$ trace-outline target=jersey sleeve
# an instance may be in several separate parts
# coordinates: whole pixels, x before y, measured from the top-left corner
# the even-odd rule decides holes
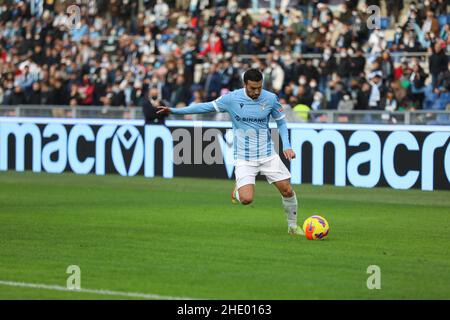
[[[212,103],[210,102],[206,102],[208,103],[203,103],[191,104],[190,106],[181,108],[170,108],[172,113],[176,115],[198,114],[200,114],[208,113],[216,111]]]
[[[275,96],[272,104],[272,108],[271,115],[274,120],[277,121],[285,118],[285,113],[284,109],[280,103],[279,100],[278,96]]]
[[[229,110],[232,100],[232,93],[230,92],[220,97],[213,101],[212,102],[213,105],[215,110],[218,112],[226,112]]]

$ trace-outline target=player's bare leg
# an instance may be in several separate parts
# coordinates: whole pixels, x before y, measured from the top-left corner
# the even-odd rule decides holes
[[[297,225],[297,217],[298,203],[296,195],[290,183],[289,179],[276,182],[274,184],[281,194],[282,198],[283,207],[287,217],[288,227],[288,233],[295,235],[304,235],[302,228]]]
[[[232,193],[232,202],[235,203],[239,202],[244,205],[248,205],[252,203],[253,202],[254,192],[254,186],[253,184],[249,184],[241,187],[239,190],[235,187]]]

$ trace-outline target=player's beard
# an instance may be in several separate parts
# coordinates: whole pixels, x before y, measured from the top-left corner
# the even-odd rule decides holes
[[[253,95],[248,93],[246,89],[246,93],[251,99],[255,100],[259,98],[259,94],[253,94]]]

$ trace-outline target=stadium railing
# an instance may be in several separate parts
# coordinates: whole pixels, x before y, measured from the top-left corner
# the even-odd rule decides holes
[[[293,111],[288,105],[285,109],[287,114],[287,120],[290,122],[303,123],[342,123],[365,124],[395,124],[418,125],[450,125],[450,110],[444,110],[440,111],[434,110],[398,111],[393,112],[383,111],[362,111],[358,110],[350,111],[325,110],[313,111]],[[34,105],[19,105],[15,106],[0,106],[0,117],[35,117],[97,119],[145,119],[141,107],[126,107],[86,106],[78,106],[74,107],[68,106]],[[226,121],[230,120],[228,114],[220,114],[213,113],[204,115],[176,116],[170,116],[174,119],[205,120],[219,120]]]

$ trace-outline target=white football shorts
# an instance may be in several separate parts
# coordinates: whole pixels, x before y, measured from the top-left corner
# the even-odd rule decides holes
[[[259,160],[249,161],[237,159],[235,163],[235,167],[236,185],[238,189],[245,185],[251,184],[255,184],[256,176],[260,173],[266,176],[267,181],[271,184],[280,181],[290,179],[291,175],[289,171],[285,165],[280,158],[279,154],[276,154],[269,157]]]

